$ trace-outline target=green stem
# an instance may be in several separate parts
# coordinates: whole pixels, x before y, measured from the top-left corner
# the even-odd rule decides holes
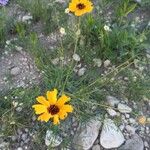
[[[105,81],[106,77],[107,77],[113,74],[117,74],[132,64],[133,64],[133,60],[132,62],[133,58],[131,58],[129,59],[125,62],[122,64],[118,66],[113,70],[109,72],[109,73],[102,77],[101,77],[94,81],[90,84],[84,88],[79,90],[76,94],[81,94],[82,91],[85,95],[87,93],[84,93],[87,89],[91,87],[97,83],[101,81]]]
[[[74,60],[73,57],[71,63],[67,72],[66,78],[63,85],[62,90],[63,93],[65,88],[65,87],[68,81],[69,77],[73,70],[72,68],[74,63]],[[76,34],[75,45],[73,53],[74,55],[76,53],[77,49],[78,42],[79,38],[79,34],[78,33],[80,29],[80,25],[81,21],[80,17],[78,18],[77,29]]]

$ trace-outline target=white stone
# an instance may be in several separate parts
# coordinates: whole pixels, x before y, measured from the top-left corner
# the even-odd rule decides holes
[[[94,66],[101,67],[102,63],[101,59],[95,59],[97,58],[93,59],[94,65]]]
[[[46,132],[45,142],[46,146],[56,147],[60,145],[62,141],[62,138],[60,136],[56,136],[53,132],[54,131],[48,130]]]
[[[98,145],[94,145],[92,148],[92,150],[100,150],[100,145],[96,144]]]
[[[104,63],[104,67],[106,68],[111,64],[110,60],[105,60]]]
[[[119,128],[117,127],[111,119],[106,119],[105,118],[104,123],[100,137],[100,143],[104,148],[109,149],[116,148],[122,145],[125,140],[123,135]]]
[[[23,48],[19,46],[15,46],[16,50],[20,52],[24,49]]]
[[[85,74],[86,68],[80,68],[78,71],[78,76],[83,76]]]
[[[15,67],[13,68],[12,68],[10,72],[12,76],[13,75],[18,75],[20,72],[20,68],[19,67]]]
[[[110,108],[107,108],[107,111],[109,115],[113,117],[117,115],[117,112],[114,110]]]
[[[18,147],[17,150],[23,150],[23,148],[22,147]]]
[[[11,41],[9,40],[7,40],[6,43],[8,45],[10,45]]]
[[[129,125],[125,125],[127,126],[125,127],[128,133],[131,134],[135,134],[136,129],[133,127]]]
[[[109,105],[113,107],[115,107],[115,105],[117,105],[120,101],[116,98],[112,96],[107,96],[106,99]]]
[[[16,110],[17,112],[21,112],[22,111],[22,107],[17,107]]]
[[[100,120],[96,118],[92,118],[94,119],[89,120],[85,125],[81,126],[79,131],[76,134],[73,140],[74,146],[73,145],[74,149],[81,150],[89,150],[93,145],[98,136],[101,124]]]
[[[30,15],[26,15],[22,17],[22,21],[25,22],[26,22],[33,19],[34,18]]]
[[[81,61],[80,60],[80,56],[77,54],[73,54],[73,59],[77,62]]]
[[[128,120],[130,117],[130,115],[129,114],[125,114],[125,116]]]
[[[118,106],[118,110],[122,113],[131,113],[132,111],[132,109],[128,106],[124,104],[119,103]]]
[[[129,118],[129,122],[132,124],[136,124],[136,120],[133,118]]]
[[[118,149],[119,150],[144,150],[144,144],[141,138],[142,137],[140,137],[136,134],[134,134],[131,139],[127,140],[125,144]]]
[[[105,31],[112,31],[109,26],[105,25],[104,28]]]
[[[0,150],[8,150],[9,144],[10,143],[0,141]]]

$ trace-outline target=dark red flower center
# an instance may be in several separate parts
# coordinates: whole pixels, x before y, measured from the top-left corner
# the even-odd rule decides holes
[[[76,7],[81,10],[85,8],[85,5],[81,3],[79,3]]]
[[[59,112],[59,108],[55,105],[50,105],[49,109],[48,107],[48,112],[52,115],[54,115],[58,113]]]

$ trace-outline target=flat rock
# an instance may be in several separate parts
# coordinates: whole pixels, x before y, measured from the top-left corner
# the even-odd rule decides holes
[[[59,146],[61,144],[62,140],[63,139],[59,136],[57,136],[52,132],[54,131],[49,130],[48,129],[46,133],[45,142],[46,146],[55,147]]]
[[[141,137],[140,137],[136,134],[134,134],[131,139],[127,140],[124,145],[119,148],[119,150],[144,150],[144,145],[142,140]]]
[[[100,137],[100,143],[104,148],[109,149],[116,148],[120,146],[122,145],[120,144],[123,144],[125,140],[123,135],[119,128],[117,127],[111,119],[106,119],[105,118],[104,123]]]
[[[90,149],[93,145],[98,136],[101,125],[101,121],[97,118],[94,118],[92,119],[85,124],[86,125],[81,126],[80,130],[76,133],[74,138],[73,141],[73,148],[79,150],[86,150]]]
[[[114,110],[110,108],[107,108],[107,113],[111,116],[113,117],[117,115],[117,112]]]
[[[119,103],[118,106],[118,110],[122,113],[131,113],[132,112],[132,108],[131,108],[128,106],[124,104]]]

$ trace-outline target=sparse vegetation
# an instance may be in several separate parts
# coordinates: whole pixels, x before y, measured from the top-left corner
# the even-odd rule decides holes
[[[32,83],[26,86],[16,87],[11,86],[14,77],[9,71],[5,77],[5,82],[10,84],[10,89],[6,90],[0,86],[0,135],[7,138],[17,133],[19,128],[29,128],[35,135],[31,148],[34,149],[38,148],[44,150],[42,136],[44,140],[45,132],[49,128],[60,135],[66,139],[62,142],[62,147],[69,147],[71,142],[70,139],[70,129],[66,124],[70,125],[73,117],[79,122],[84,123],[94,116],[98,114],[104,115],[108,106],[105,100],[107,95],[111,95],[122,98],[141,103],[143,102],[143,98],[150,99],[150,89],[149,54],[148,50],[150,47],[149,42],[150,30],[149,20],[143,18],[129,17],[133,14],[140,8],[145,9],[150,3],[146,0],[139,4],[132,0],[114,1],[103,0],[94,2],[93,7],[93,12],[84,15],[79,18],[72,13],[65,13],[65,9],[69,6],[69,2],[60,2],[45,0],[28,0],[24,1],[20,0],[11,1],[7,7],[0,7],[0,59],[8,55],[24,51],[30,55],[37,68],[41,76],[37,85]],[[34,120],[35,116],[32,106],[35,102],[37,96],[44,95],[46,91],[56,88],[59,90],[60,95],[64,93],[71,98],[70,102],[74,108],[74,112],[65,120],[61,122],[59,126],[53,126],[51,122],[43,123]],[[16,12],[11,11],[14,6],[16,7]],[[59,32],[62,27],[64,29],[64,33]],[[29,16],[27,20],[23,19],[24,16]],[[133,115],[139,115],[139,112],[133,113]],[[0,83],[4,80],[0,78]],[[69,134],[64,136],[63,133]],[[118,117],[113,120],[118,120]],[[73,58],[75,56],[80,58]]]

